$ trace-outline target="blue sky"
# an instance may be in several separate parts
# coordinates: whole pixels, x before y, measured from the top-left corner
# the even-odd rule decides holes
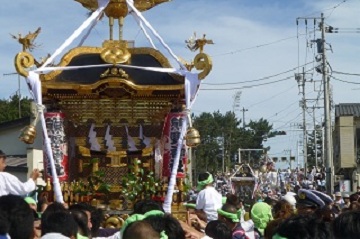
[[[353,0],[342,1],[338,0],[227,0],[218,1],[212,0],[172,0],[144,13],[145,18],[150,22],[177,55],[189,61],[196,55],[185,48],[185,42],[195,31],[199,37],[204,33],[216,43],[206,46],[204,51],[213,57],[213,70],[205,80],[193,109],[194,114],[219,110],[224,113],[233,109],[233,96],[237,91],[241,91],[240,107],[235,109],[238,117],[242,119],[242,114],[239,110],[243,107],[248,110],[245,115],[245,121],[267,118],[275,129],[288,131],[287,135],[273,138],[266,143],[272,147],[270,155],[279,157],[286,154],[283,150],[291,150],[296,154],[300,133],[295,125],[301,123],[302,119],[299,103],[300,97],[294,75],[306,63],[313,61],[314,49],[307,46],[310,41],[321,37],[316,24],[314,33],[313,21],[309,19],[307,27],[302,19],[298,26],[295,19],[305,17],[320,17],[321,11],[326,16],[325,23],[332,26],[351,29],[360,27],[360,20],[358,16],[360,2]],[[0,21],[3,25],[0,29],[0,62],[0,98],[7,98],[17,91],[18,83],[16,75],[3,75],[15,72],[13,58],[22,48],[9,34],[25,34],[41,26],[43,30],[35,42],[41,45],[31,53],[38,58],[55,51],[87,17],[87,11],[77,2],[70,0],[63,1],[35,0],[31,1],[17,0],[8,2],[0,10]],[[328,60],[334,72],[360,73],[358,66],[360,53],[359,34],[353,33],[326,34],[326,41],[332,45],[333,53],[328,50]],[[360,85],[347,83],[331,79],[333,104],[355,102],[359,102],[359,93]],[[124,39],[135,40],[135,46],[149,46],[144,36],[131,17],[126,17],[124,31]],[[108,36],[107,21],[102,20],[95,28],[84,45],[99,46]],[[312,73],[309,77],[313,82],[306,85],[307,98],[317,98],[320,85],[321,75],[312,70],[313,64],[308,64],[305,69]],[[333,74],[336,78],[351,82],[359,82],[357,76]],[[323,119],[323,109],[318,109],[315,113],[317,123]],[[312,111],[308,110],[307,115],[308,128],[312,127]],[[28,95],[28,91],[22,79],[21,84],[21,95]],[[253,85],[272,82],[286,78],[291,78],[280,82],[255,87]],[[279,75],[265,80],[258,80],[274,75]],[[249,88],[237,89],[243,86],[253,86]],[[235,84],[243,81],[254,81],[252,82]],[[310,107],[315,104],[308,102]],[[77,42],[70,47],[76,47]],[[322,106],[322,100],[317,104]]]

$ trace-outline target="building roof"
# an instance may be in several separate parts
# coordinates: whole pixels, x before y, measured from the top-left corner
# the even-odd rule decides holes
[[[27,156],[25,155],[7,155],[6,159],[6,163],[7,167],[27,167]]]
[[[30,117],[28,116],[26,117],[25,117],[17,119],[10,121],[0,123],[0,130],[12,128],[20,126],[25,126],[30,124]]]
[[[7,155],[6,162],[6,167],[4,171],[7,172],[11,173],[18,172],[27,172],[28,169],[27,164],[27,156],[25,155]]]
[[[360,117],[360,103],[340,103],[342,104],[335,105],[335,117],[345,116],[349,116]]]

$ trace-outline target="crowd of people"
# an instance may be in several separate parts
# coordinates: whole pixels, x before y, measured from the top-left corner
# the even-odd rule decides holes
[[[360,191],[348,195],[337,193],[333,196],[312,188],[300,181],[304,181],[301,174],[290,192],[285,186],[277,196],[263,192],[255,198],[251,205],[245,205],[244,200],[234,193],[228,192],[225,197],[216,189],[218,182],[209,172],[198,174],[197,188],[193,192],[191,200],[186,203],[187,215],[185,220],[179,220],[172,215],[164,212],[161,204],[151,200],[142,200],[135,203],[133,210],[120,229],[102,227],[104,216],[102,210],[85,203],[81,203],[70,205],[54,202],[42,208],[34,198],[21,196],[34,189],[34,182],[38,176],[37,171],[33,172],[29,180],[23,183],[3,172],[6,165],[6,156],[1,150],[0,155],[0,238],[25,239],[41,238],[45,239],[60,238],[84,239],[88,238],[111,239],[237,239],[308,239],[352,239],[359,238],[360,232]],[[10,177],[13,181],[9,182]]]
[[[328,195],[322,191],[321,183],[318,187],[309,187],[309,184],[304,182],[304,174],[298,173],[299,178],[292,180],[293,184],[290,188],[294,191],[289,191],[285,188],[281,190],[277,188],[282,193],[268,193],[273,190],[263,191],[257,194],[253,204],[246,208],[242,199],[229,192],[223,200],[220,208],[216,210],[218,219],[210,221],[208,217],[201,216],[201,211],[207,215],[211,214],[214,219],[214,213],[213,206],[219,205],[219,201],[218,197],[214,197],[214,192],[211,188],[215,185],[211,181],[211,175],[207,173],[207,180],[203,180],[206,176],[199,175],[199,183],[209,183],[199,192],[199,196],[205,193],[205,196],[199,197],[194,205],[195,212],[189,216],[194,223],[193,225],[200,231],[205,231],[210,225],[213,229],[219,223],[219,234],[215,236],[214,234],[208,235],[212,238],[229,238],[237,239],[258,238],[277,239],[286,238],[290,239],[294,238],[350,238],[360,238],[360,187],[358,187],[358,191],[350,195],[337,192],[333,195]]]

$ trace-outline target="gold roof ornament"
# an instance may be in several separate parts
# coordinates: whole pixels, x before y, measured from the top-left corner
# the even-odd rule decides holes
[[[105,9],[105,13],[107,17],[112,17],[116,19],[118,19],[122,17],[126,17],[128,13],[128,9],[127,5],[126,0],[110,0],[109,4],[108,5]],[[145,11],[150,9],[162,3],[172,1],[170,0],[134,0],[134,6],[140,11]],[[84,7],[91,11],[95,11],[98,7],[98,3],[97,0],[74,0],[77,2],[81,3],[83,7]]]
[[[190,50],[194,52],[199,49],[200,53],[203,53],[203,49],[206,44],[214,44],[214,42],[210,39],[206,39],[206,34],[203,34],[203,38],[197,39],[196,37],[196,33],[195,31],[194,36],[190,37],[188,41],[187,39],[185,42]]]
[[[19,32],[18,36],[17,36],[10,34],[12,37],[13,38],[17,40],[23,47],[23,51],[25,51],[28,49],[30,52],[38,46],[34,43],[34,41],[38,35],[41,31],[41,27],[38,27],[34,32],[30,32],[26,35],[23,37]]]
[[[203,37],[199,39],[196,38],[196,33],[194,33],[194,35],[187,40],[185,42],[190,50],[194,52],[195,51],[199,50],[199,52],[191,63],[186,63],[184,64],[189,71],[191,71],[191,69],[195,67],[196,71],[197,70],[203,71],[198,74],[199,81],[203,79],[209,74],[212,69],[212,60],[210,56],[203,52],[205,44],[214,44],[213,40],[207,39],[206,38],[206,34],[203,34]]]

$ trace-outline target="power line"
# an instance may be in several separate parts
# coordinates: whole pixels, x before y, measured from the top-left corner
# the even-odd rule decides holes
[[[241,49],[236,50],[229,52],[219,54],[215,55],[211,55],[211,57],[215,57],[227,55],[230,55],[254,49],[271,45],[275,44],[291,39],[297,38],[299,36],[292,36],[290,37],[289,37],[281,39],[271,42],[258,45]],[[304,35],[306,34],[300,34],[300,36]]]
[[[259,102],[253,104],[247,107],[249,108],[267,101],[276,97],[282,94],[287,92],[296,86],[297,85],[294,85],[289,88],[281,92],[277,93],[274,95]]]
[[[260,84],[254,85],[250,85],[241,87],[229,88],[221,88],[211,89],[203,88],[200,90],[204,90],[219,91],[236,90],[250,88],[266,85],[272,84],[280,82],[287,80],[290,80],[288,79],[293,78],[293,76],[291,76],[278,80],[274,81]]]
[[[325,18],[329,18],[332,14],[336,8],[337,8],[347,1],[348,0],[344,0],[334,6],[329,8],[328,8],[315,12],[312,13],[307,15],[306,17],[312,16],[314,15],[318,15],[320,13],[328,11],[332,10],[331,11],[327,17]]]
[[[360,74],[356,73],[349,73],[336,71],[332,71],[332,73],[345,75],[360,76]]]
[[[278,127],[275,129],[274,130],[282,129],[284,126],[289,125],[287,124],[292,122],[300,116],[302,115],[302,112],[301,112],[299,113],[298,114],[298,115],[292,119],[288,121],[284,124],[282,126]]]
[[[216,83],[203,83],[203,85],[228,85],[241,84],[245,83],[261,81],[269,79],[283,74],[291,72],[297,69],[299,67],[295,67],[291,69],[283,72],[268,76],[264,77],[259,79],[246,81],[238,82]],[[307,64],[311,64],[315,61],[311,61],[313,62],[309,62],[303,65],[304,66],[309,65]]]
[[[329,76],[335,80],[346,83],[351,84],[360,84],[360,82],[353,82],[342,80],[339,79],[333,76]]]

